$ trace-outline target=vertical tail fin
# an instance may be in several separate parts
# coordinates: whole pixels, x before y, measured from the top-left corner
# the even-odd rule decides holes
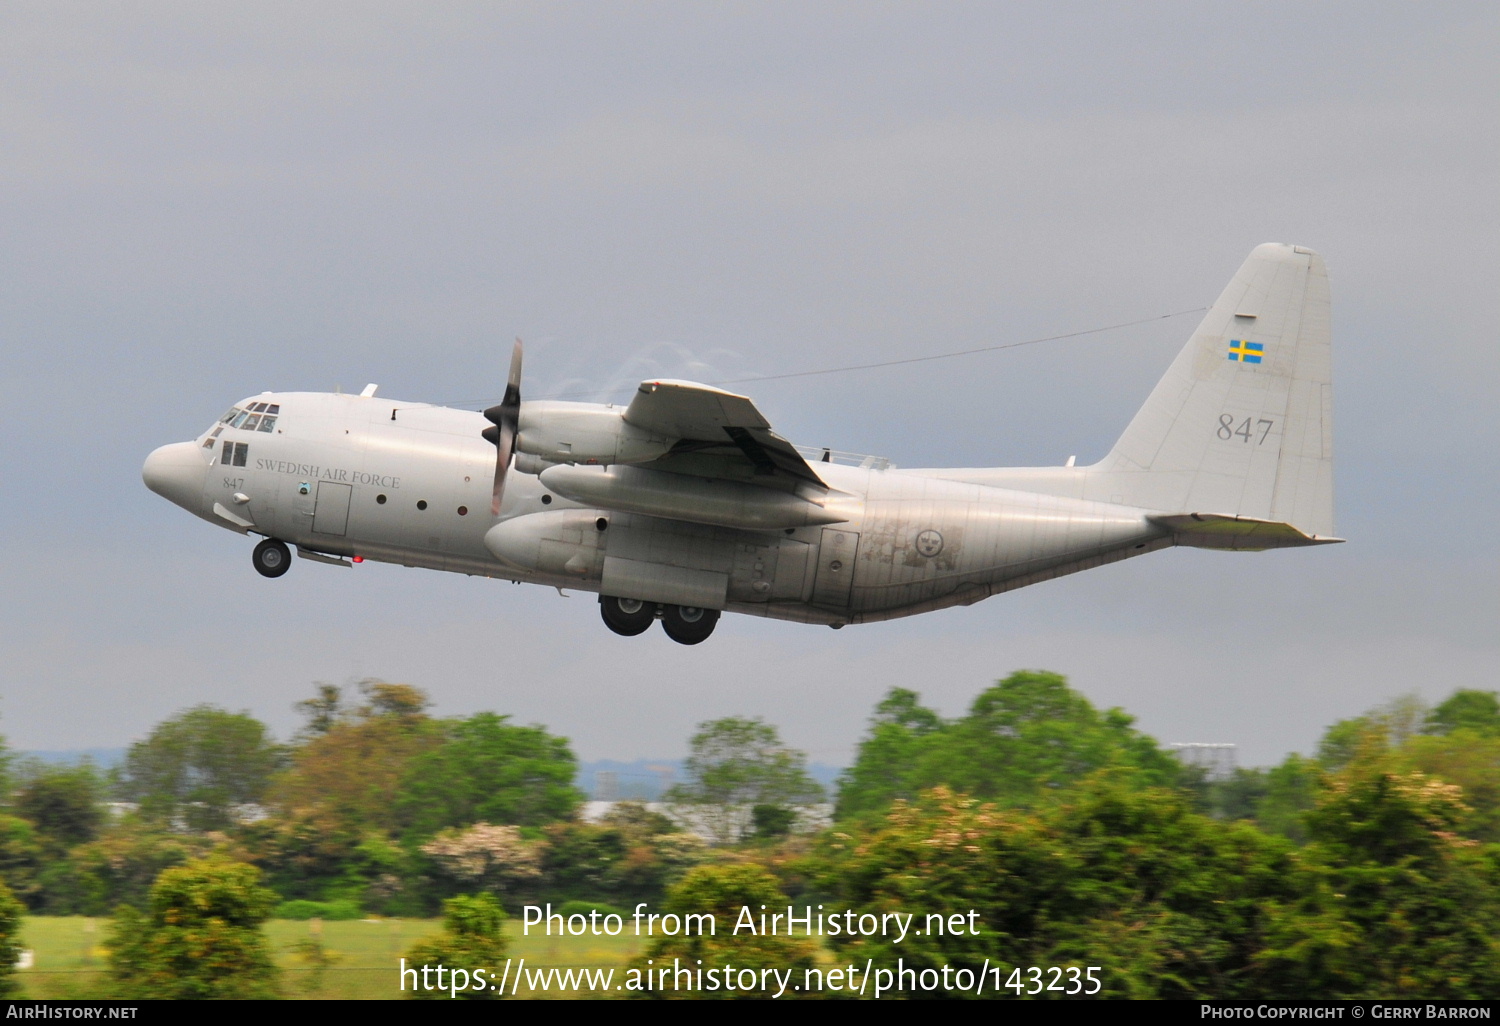
[[[1265,243],[1255,248],[1216,302],[1108,455],[1087,472],[1095,497],[1167,512],[1233,515],[1290,524],[1306,534],[1322,538],[1333,535],[1332,430],[1329,289],[1322,257],[1305,247]]]

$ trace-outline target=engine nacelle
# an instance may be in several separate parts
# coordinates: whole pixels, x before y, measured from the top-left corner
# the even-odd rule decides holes
[[[485,535],[484,544],[495,557],[514,567],[536,573],[598,581],[604,556],[598,510],[558,510],[529,514],[503,521],[490,529]]]
[[[526,401],[521,404],[517,442],[518,451],[552,463],[603,465],[646,462],[664,455],[676,441],[642,429],[626,422],[623,408],[596,404],[555,401]]]

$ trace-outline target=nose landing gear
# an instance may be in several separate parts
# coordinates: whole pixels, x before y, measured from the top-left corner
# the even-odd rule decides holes
[[[282,542],[276,539],[268,538],[261,541],[255,548],[252,555],[252,561],[257,572],[268,578],[276,578],[286,573],[290,566],[291,554],[289,548]]]
[[[624,636],[634,636],[644,633],[659,615],[665,632],[675,642],[686,645],[695,645],[707,639],[712,633],[720,617],[720,610],[644,602],[640,600],[600,596],[600,606],[602,619],[611,631]]]

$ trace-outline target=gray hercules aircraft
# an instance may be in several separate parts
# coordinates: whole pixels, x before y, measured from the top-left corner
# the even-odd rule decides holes
[[[900,471],[882,459],[795,448],[774,432],[749,399],[708,385],[676,380],[645,381],[626,406],[520,399],[521,344],[517,342],[503,401],[482,413],[376,398],[374,385],[361,394],[263,393],[235,405],[197,440],[162,446],[147,457],[142,476],[150,489],[215,525],[264,538],[254,548],[253,566],[267,578],[287,572],[292,546],[302,558],[338,567],[369,560],[597,592],[605,625],[620,635],[640,635],[658,618],[673,641],[693,645],[709,637],[723,610],[839,627],[974,603],[991,595],[1175,545],[1253,551],[1333,542],[1331,373],[1328,282],[1322,258],[1304,247],[1265,243],[1252,252],[1107,456],[1091,466]]]

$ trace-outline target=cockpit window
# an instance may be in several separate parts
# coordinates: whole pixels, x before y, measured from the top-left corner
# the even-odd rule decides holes
[[[219,430],[224,426],[250,431],[269,433],[275,429],[276,416],[280,411],[280,404],[257,402],[244,407],[233,407],[218,420]],[[211,442],[205,441],[205,447],[211,447]]]

